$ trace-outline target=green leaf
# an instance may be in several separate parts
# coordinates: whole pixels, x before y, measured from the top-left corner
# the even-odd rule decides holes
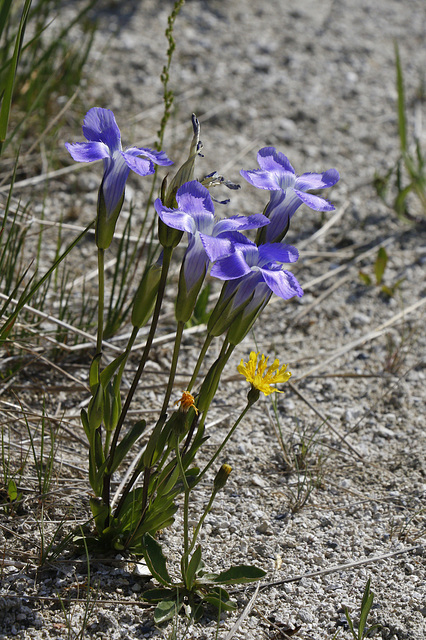
[[[362,639],[364,630],[366,625],[366,621],[372,605],[373,604],[374,594],[370,592],[370,578],[369,578],[366,585],[363,596],[361,607],[361,611],[359,624],[358,635],[360,640]]]
[[[148,533],[146,533],[143,538],[144,548],[143,554],[148,567],[152,574],[158,581],[166,586],[172,585],[172,581],[168,573],[166,563],[166,559],[162,552],[160,544]]]
[[[366,286],[370,286],[372,285],[372,281],[370,277],[367,273],[360,271],[359,272],[359,276],[361,280]]]
[[[93,396],[98,388],[99,382],[99,368],[100,360],[103,355],[99,353],[94,356],[90,365],[89,374],[89,385]]]
[[[104,389],[111,380],[113,376],[124,360],[127,358],[128,354],[124,352],[110,363],[100,374],[100,382]]]
[[[154,620],[156,624],[163,623],[173,618],[179,611],[183,603],[180,602],[174,599],[169,600],[164,600],[159,603],[156,608],[154,612]]]
[[[345,614],[351,633],[355,640],[358,640],[354,630],[353,624],[351,619],[349,615],[349,612],[347,607],[345,607]]]
[[[10,502],[17,500],[18,494],[16,482],[12,479],[10,479],[8,483],[8,491],[7,491]]]
[[[193,554],[187,568],[186,575],[184,576],[184,580],[187,588],[191,589],[194,583],[195,576],[198,569],[200,565],[201,559],[202,554],[201,545],[198,545]]]
[[[95,498],[91,497],[89,502],[92,513],[94,517],[96,528],[98,533],[102,533],[105,527],[104,527],[106,519],[109,513],[108,507],[99,498]]]
[[[403,75],[398,46],[396,41],[394,45],[395,49],[396,73],[396,84],[398,99],[398,128],[400,140],[401,150],[405,151],[407,147],[406,136],[406,128],[405,105],[404,90]]]
[[[27,22],[32,0],[26,0],[22,12],[18,32],[16,38],[14,52],[10,64],[2,97],[2,102],[0,112],[0,154],[6,138],[11,106],[15,79],[24,37]]]
[[[163,600],[168,599],[176,595],[176,590],[172,589],[160,588],[156,588],[154,589],[150,589],[144,592],[141,597],[148,602],[159,602]]]
[[[87,411],[85,409],[81,409],[81,421],[87,438],[90,440],[90,429]]]
[[[133,445],[144,431],[146,427],[146,420],[141,420],[134,424],[129,431],[123,438],[120,443],[117,447],[114,454],[114,458],[110,467],[110,474],[112,474],[118,467]]]
[[[266,575],[266,571],[256,567],[244,565],[238,565],[220,573],[214,580],[213,582],[223,584],[235,584],[252,582],[260,579]]]
[[[230,601],[229,595],[226,590],[219,587],[212,589],[212,590],[206,594],[200,594],[204,601],[214,606],[218,609],[225,611],[233,611],[237,609],[237,604],[231,600]]]
[[[384,247],[380,247],[378,251],[377,257],[375,262],[374,269],[376,280],[376,285],[380,285],[385,271],[388,259],[387,253]]]
[[[392,298],[393,297],[395,292],[394,287],[390,287],[386,285],[382,285],[381,289],[381,293],[388,298]]]

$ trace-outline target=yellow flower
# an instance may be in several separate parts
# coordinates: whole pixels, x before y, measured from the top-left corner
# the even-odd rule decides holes
[[[268,358],[262,354],[258,364],[258,358],[259,354],[252,351],[250,354],[249,361],[245,365],[243,358],[237,368],[238,372],[244,376],[247,381],[251,383],[252,387],[262,392],[267,396],[274,392],[282,392],[277,389],[270,386],[272,384],[287,382],[292,373],[286,371],[288,365],[282,365],[280,369],[279,359],[275,359],[272,365],[267,368]]]
[[[179,410],[184,413],[187,413],[191,407],[193,407],[196,413],[197,414],[198,414],[198,410],[195,404],[195,400],[193,396],[187,391],[183,391],[181,399],[175,402],[177,403],[174,404],[178,404],[180,405]]]

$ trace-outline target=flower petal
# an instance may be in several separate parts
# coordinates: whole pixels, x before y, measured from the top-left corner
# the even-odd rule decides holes
[[[116,156],[114,159],[108,158],[104,159],[104,175],[102,183],[102,189],[107,212],[107,216],[111,215],[115,210],[123,195],[127,178],[130,170],[120,153],[121,152],[116,152]]]
[[[214,235],[217,236],[223,232],[239,230],[244,230],[258,228],[269,224],[269,221],[267,217],[261,214],[255,214],[248,216],[232,216],[217,222],[214,227]]]
[[[213,266],[211,270],[211,276],[224,280],[232,280],[241,277],[252,272],[244,258],[242,252],[236,250],[236,252],[228,256],[217,261]]]
[[[200,239],[199,234],[191,236],[184,258],[184,274],[187,291],[190,292],[193,287],[206,272],[209,260]]]
[[[285,270],[275,271],[267,269],[261,269],[262,275],[269,288],[278,296],[286,300],[295,296],[302,297],[303,295],[303,291],[294,275],[290,272]]]
[[[258,169],[249,171],[241,170],[240,173],[250,184],[257,188],[275,191],[280,188],[278,180],[276,176],[268,171]]]
[[[88,111],[84,119],[83,129],[83,133],[87,140],[97,142],[102,142],[108,146],[112,153],[117,150],[121,149],[121,137],[120,132],[112,110],[95,107]]]
[[[333,186],[338,182],[340,177],[338,171],[333,168],[321,174],[315,173],[305,173],[297,177],[294,188],[298,190],[305,191],[309,189],[319,189]]]
[[[101,142],[90,142],[86,143],[65,143],[65,146],[75,161],[82,162],[90,162],[106,158],[110,155],[107,145]]]
[[[205,251],[211,262],[214,262],[224,257],[228,256],[234,252],[234,244],[231,238],[226,236],[218,238],[206,234],[198,233],[204,247]]]
[[[279,152],[278,153],[274,147],[265,147],[260,149],[257,155],[258,164],[260,168],[266,171],[281,173],[283,170],[295,174],[294,169],[288,159],[283,153]]]
[[[176,209],[171,209],[164,206],[160,198],[159,198],[154,202],[154,206],[160,218],[167,226],[193,234],[196,232],[196,226],[193,217]]]
[[[172,165],[173,161],[169,159],[164,151],[159,151],[146,148],[131,147],[125,149],[124,153],[133,156],[144,156],[156,164],[164,166]]]
[[[176,200],[179,206],[179,210],[192,215],[207,213],[213,216],[214,212],[214,206],[210,195],[208,189],[195,180],[193,180],[182,185],[177,191],[176,196]]]
[[[336,210],[334,206],[326,200],[318,196],[300,191],[294,190],[295,194],[308,206],[313,209],[317,211],[329,211]]]
[[[121,153],[122,157],[129,168],[137,174],[143,177],[155,173],[155,168],[153,162],[147,158],[141,158],[131,155],[126,151]]]
[[[297,261],[299,256],[299,253],[296,247],[290,245],[278,243],[266,243],[259,246],[259,255],[262,261],[267,262],[272,262],[274,261],[284,263],[293,263]]]

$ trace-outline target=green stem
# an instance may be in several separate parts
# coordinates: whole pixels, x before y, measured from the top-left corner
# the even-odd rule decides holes
[[[177,462],[184,487],[184,536],[184,554],[182,560],[182,572],[184,581],[188,569],[189,539],[188,531],[189,523],[188,525],[189,517],[189,497],[190,489],[185,474],[179,449],[179,439],[176,437],[176,445],[175,449]]]
[[[207,334],[202,348],[197,361],[195,368],[188,386],[186,390],[190,392],[195,382],[204,359],[208,349],[212,341],[214,336],[210,334]]]
[[[97,342],[96,353],[100,354],[102,351],[103,330],[104,314],[105,285],[105,273],[104,262],[105,250],[102,248],[98,248],[98,315],[97,338]]]
[[[199,533],[202,525],[206,517],[210,510],[214,500],[217,494],[218,490],[214,489],[211,496],[207,506],[203,514],[200,519],[196,528],[194,531],[191,543],[190,543],[188,551],[188,555],[191,554],[196,542]]]
[[[165,247],[163,255],[163,263],[158,292],[150,329],[142,356],[139,366],[134,378],[118,420],[110,450],[109,457],[109,463],[113,460],[121,429],[123,425],[130,405],[146,364],[155,334],[157,327],[166,285],[167,277],[173,251],[173,248]],[[108,471],[108,466],[104,478],[104,482],[102,498],[105,505],[109,506],[110,488],[111,475]],[[104,525],[108,527],[108,522]]]
[[[166,413],[173,387],[177,366],[179,354],[182,338],[184,327],[184,322],[178,321],[177,328],[171,365],[170,370],[169,378],[162,407],[160,414],[161,415]]]

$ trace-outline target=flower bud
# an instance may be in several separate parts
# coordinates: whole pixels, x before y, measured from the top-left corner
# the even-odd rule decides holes
[[[231,466],[227,464],[223,464],[217,473],[214,482],[214,487],[215,491],[222,489],[225,485],[232,470]]]
[[[108,210],[105,200],[104,191],[104,180],[103,178],[98,194],[97,215],[95,237],[97,247],[101,249],[107,249],[110,245],[113,238],[118,217],[122,208],[124,200],[124,189],[121,197],[115,208],[112,212]]]
[[[164,206],[171,208],[176,207],[176,193],[180,186],[194,179],[194,171],[195,159],[200,153],[203,146],[201,141],[199,140],[200,132],[200,124],[194,113],[192,115],[193,135],[187,160],[184,163],[179,169],[166,190],[162,199]]]
[[[132,325],[135,327],[140,328],[145,325],[152,313],[154,307],[159,285],[161,274],[161,264],[157,263],[150,265],[143,275],[137,291],[134,298],[132,314]]]

